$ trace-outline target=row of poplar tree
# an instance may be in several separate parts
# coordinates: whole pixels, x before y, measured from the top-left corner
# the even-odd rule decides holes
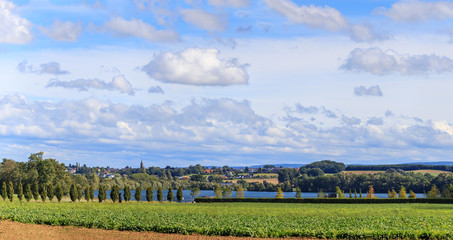
[[[55,196],[59,203],[64,195],[62,186],[59,184],[55,186],[51,184],[39,186],[37,183],[32,187],[28,183],[24,190],[21,182],[18,183],[16,195],[20,202],[25,199],[28,203],[32,199],[37,201],[40,197],[44,203],[48,198],[51,202]],[[79,185],[72,184],[70,188],[69,195],[72,202],[79,201],[84,197],[86,201],[94,201],[94,190],[92,186],[86,186],[84,189]],[[9,199],[10,203],[13,201],[14,193],[14,187],[11,181],[9,183],[3,182],[1,187],[0,194],[3,200]],[[113,185],[110,194],[110,199],[114,202],[121,201],[119,185]],[[103,203],[107,198],[107,188],[103,185],[99,186],[98,201]],[[123,190],[124,194],[124,201],[131,201],[131,190],[129,186],[125,186]],[[153,201],[153,190],[151,186],[146,189],[146,200],[149,202]],[[142,190],[140,186],[135,189],[134,197],[136,201],[141,201],[141,194]],[[180,186],[177,191],[176,198],[178,202],[183,202],[183,194],[182,189]],[[162,202],[164,197],[162,189],[160,186],[157,190],[157,201]],[[167,201],[172,202],[174,199],[173,191],[170,187],[166,197]]]

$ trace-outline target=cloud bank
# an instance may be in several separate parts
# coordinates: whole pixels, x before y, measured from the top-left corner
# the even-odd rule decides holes
[[[87,91],[90,89],[96,89],[112,91],[119,91],[126,94],[130,95],[134,95],[135,93],[132,86],[128,80],[123,75],[120,75],[113,77],[112,82],[107,82],[97,79],[80,79],[69,81],[62,81],[55,79],[50,80],[46,86],[47,88],[52,87],[58,87],[70,89],[76,89],[79,91]]]
[[[32,31],[31,33],[32,24],[27,20],[23,18],[18,15],[14,14],[14,10],[17,6],[11,2],[4,0],[0,0],[0,43],[21,44],[25,44],[30,42],[33,38]]]
[[[372,86],[368,88],[364,87],[366,86],[361,86],[354,88],[354,94],[357,96],[383,96],[382,92],[379,86],[377,85],[373,86]]]
[[[392,50],[388,50],[384,51],[379,48],[370,48],[366,49],[356,48],[349,55],[345,62],[340,68],[341,69],[349,71],[364,72],[368,72],[377,75],[384,75],[396,73],[404,75],[414,75],[436,73],[451,72],[453,69],[453,60],[447,57],[438,56],[434,54],[428,55],[408,55],[400,54]]]
[[[444,20],[453,18],[453,2],[447,1],[429,1],[409,0],[404,1],[400,1],[395,3],[389,8],[379,8],[374,11],[378,13],[386,16],[396,21],[416,22],[430,20]]]
[[[66,70],[62,70],[59,63],[57,62],[51,62],[40,64],[39,68],[34,66],[35,65],[30,64],[25,60],[20,63],[19,63],[17,67],[20,72],[25,73],[45,74],[49,74],[60,75],[70,74],[70,72]]]

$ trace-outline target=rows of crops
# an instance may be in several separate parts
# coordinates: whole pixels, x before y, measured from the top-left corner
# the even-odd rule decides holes
[[[92,228],[127,230],[138,231],[151,231],[167,233],[214,235],[249,236],[260,237],[276,237],[299,236],[325,238],[384,239],[394,238],[415,239],[423,238],[440,239],[453,239],[453,205],[445,204],[392,204],[380,205],[366,204],[362,205],[324,204],[287,204],[265,203],[226,203],[190,204],[130,203],[126,204],[70,203],[49,203],[33,202],[21,204],[17,202],[12,204],[0,201],[0,216],[5,219],[29,223],[82,226]]]

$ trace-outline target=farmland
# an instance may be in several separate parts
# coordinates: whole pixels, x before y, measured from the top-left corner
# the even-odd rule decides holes
[[[326,238],[407,238],[411,239],[422,238],[453,238],[453,206],[449,204],[387,204],[383,205],[363,204],[354,205],[340,204],[284,204],[262,203],[232,203],[188,204],[134,203],[118,204],[108,203],[48,203],[37,202],[23,203],[15,202],[11,203],[0,201],[0,214],[2,218],[20,222],[64,226],[77,226],[113,230],[150,231],[165,233],[265,237],[287,237],[296,236]]]

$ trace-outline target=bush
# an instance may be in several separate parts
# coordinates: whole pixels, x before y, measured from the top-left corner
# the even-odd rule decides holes
[[[350,198],[303,198],[299,199],[295,198],[280,198],[282,199],[274,198],[230,198],[228,199],[224,198],[220,199],[214,198],[196,198],[195,201],[199,203],[230,202],[253,202],[276,203],[300,203],[339,204],[381,204],[404,203],[422,203],[445,204],[453,204],[453,199],[439,198],[434,199],[422,198],[411,199],[409,198],[403,199],[373,198],[356,198],[358,199]]]

